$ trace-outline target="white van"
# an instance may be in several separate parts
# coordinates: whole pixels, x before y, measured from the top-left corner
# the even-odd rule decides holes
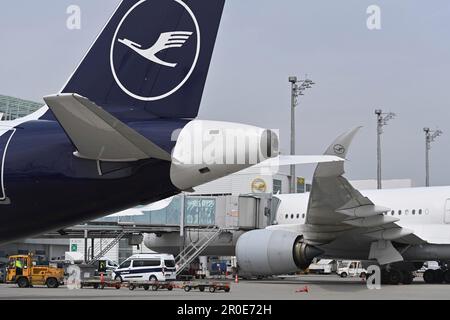
[[[119,265],[119,267],[113,271],[112,278],[117,281],[167,281],[176,280],[176,273],[175,260],[173,255],[165,254],[137,254],[130,257]]]
[[[308,269],[309,273],[313,274],[330,274],[337,271],[337,268],[336,261],[331,259],[319,259],[321,260],[311,263]]]

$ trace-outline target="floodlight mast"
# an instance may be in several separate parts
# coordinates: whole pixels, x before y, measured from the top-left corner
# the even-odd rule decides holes
[[[295,76],[290,76],[289,81],[291,84],[291,155],[295,155],[296,131],[295,124],[295,109],[299,104],[299,96],[303,96],[306,89],[310,89],[315,83],[311,80],[306,77],[302,80],[301,78],[300,80]],[[291,164],[290,169],[290,178],[291,176],[290,185],[290,193],[296,193],[297,190],[296,185],[296,171],[295,173],[296,166]]]
[[[430,160],[429,153],[431,149],[431,143],[435,141],[435,139],[443,134],[444,133],[440,130],[436,130],[434,131],[427,127],[423,129],[425,133],[425,160],[426,172],[425,183],[426,187],[430,187]]]
[[[377,118],[377,189],[382,189],[382,184],[381,161],[381,136],[383,133],[383,127],[387,125],[388,121],[393,119],[394,117],[395,119],[396,114],[391,112],[387,113],[383,113],[382,109],[378,109],[374,111]]]

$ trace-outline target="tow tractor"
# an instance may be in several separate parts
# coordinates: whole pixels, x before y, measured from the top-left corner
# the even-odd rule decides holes
[[[32,254],[27,255],[18,255],[10,256],[7,272],[6,283],[12,284],[12,283],[16,284],[21,288],[25,288],[36,285],[45,285],[49,288],[57,288],[59,285],[64,283],[64,269],[52,267],[48,265],[42,266],[37,266]]]

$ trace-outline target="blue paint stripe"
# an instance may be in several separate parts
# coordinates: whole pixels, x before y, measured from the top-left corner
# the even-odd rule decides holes
[[[140,269],[133,269],[126,271],[115,271],[116,274],[119,275],[123,274],[123,272],[127,272],[124,274],[134,274],[147,273],[151,273],[162,272],[163,268],[159,267],[148,267],[150,268]],[[176,268],[164,268],[164,270],[166,273],[175,272],[176,270]]]

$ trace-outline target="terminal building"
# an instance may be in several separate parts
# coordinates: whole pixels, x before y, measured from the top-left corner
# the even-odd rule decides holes
[[[0,120],[12,120],[23,117],[41,108],[45,104],[41,103],[35,102],[16,98],[2,95],[0,95],[0,116],[1,114]]]
[[[135,208],[96,220],[94,224],[113,225],[125,227],[134,226],[136,231],[142,231],[148,228],[153,228],[153,232],[144,232],[143,242],[131,246],[124,240],[117,242],[105,256],[116,262],[122,262],[130,253],[142,253],[155,251],[177,255],[180,249],[209,237],[215,238],[201,253],[210,256],[228,256],[234,254],[234,245],[238,235],[243,232],[238,231],[239,209],[239,196],[250,194],[266,194],[276,190],[277,193],[289,188],[289,176],[282,173],[262,173],[256,169],[248,169],[216,181],[197,187],[193,193],[186,193],[149,205]],[[106,247],[114,239],[96,239],[93,244],[78,237],[69,239],[71,250],[91,257],[99,252],[92,252],[91,248]],[[300,178],[299,184],[304,181]]]
[[[196,243],[200,244],[208,239],[212,239],[202,251],[200,255],[212,257],[213,261],[228,260],[228,257],[234,255],[234,247],[239,236],[245,231],[264,227],[268,225],[270,221],[259,222],[244,228],[240,222],[240,214],[248,214],[248,205],[244,205],[245,211],[241,202],[249,198],[253,200],[261,196],[258,200],[262,207],[271,207],[270,203],[264,202],[268,194],[286,192],[289,188],[289,176],[283,173],[261,174],[257,169],[248,169],[240,172],[195,188],[195,192],[182,194],[147,206],[142,206],[99,219],[94,223],[115,224],[126,227],[131,225],[142,230],[150,227],[155,229],[143,233],[143,242],[138,245],[130,245],[124,239],[115,245],[105,256],[114,261],[119,263],[132,253],[142,253],[151,252],[170,253],[176,255],[184,248]],[[393,188],[405,188],[413,186],[410,179],[403,180],[387,180],[383,182],[386,187]],[[87,251],[81,238],[71,238],[71,245],[76,244],[77,251],[89,255],[90,248],[100,246],[96,243],[88,244]],[[361,180],[352,182],[359,189],[376,189],[376,180]],[[299,184],[304,183],[297,188],[307,191],[311,186],[302,179],[298,179]],[[98,239],[94,241],[102,241],[102,247],[114,239]]]

